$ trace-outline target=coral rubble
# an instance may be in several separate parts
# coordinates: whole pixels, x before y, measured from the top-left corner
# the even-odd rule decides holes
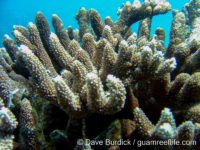
[[[182,12],[174,10],[170,36],[170,42],[168,47],[165,46],[165,34],[164,29],[157,27],[155,34],[150,35],[152,18],[156,15],[164,14],[171,10],[171,6],[167,0],[146,0],[142,3],[137,0],[132,3],[128,2],[122,4],[117,13],[119,17],[114,23],[109,16],[103,21],[99,13],[94,9],[86,10],[83,6],[75,16],[80,28],[75,30],[70,26],[66,28],[63,22],[56,14],[52,14],[52,23],[55,33],[51,32],[50,26],[42,12],[36,13],[35,24],[30,22],[27,29],[21,26],[14,26],[12,33],[15,41],[5,34],[3,42],[4,48],[0,48],[0,115],[1,135],[0,148],[13,148],[12,141],[19,143],[19,149],[59,149],[63,146],[69,149],[128,149],[122,144],[124,140],[151,141],[162,141],[173,140],[169,145],[151,145],[150,148],[167,149],[189,149],[198,148],[200,128],[200,86],[199,35],[200,31],[198,11],[200,7],[200,1],[192,0],[184,6]],[[131,32],[131,25],[139,20],[138,34]],[[191,142],[186,147],[175,145],[174,140]],[[104,144],[94,145],[100,141]],[[131,149],[137,145],[131,144]],[[111,143],[105,144],[108,139]]]

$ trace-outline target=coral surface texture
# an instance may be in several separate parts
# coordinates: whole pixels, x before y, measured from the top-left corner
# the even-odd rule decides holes
[[[86,10],[84,7],[80,8],[75,17],[80,28],[75,30],[70,26],[66,27],[56,14],[52,14],[52,23],[48,22],[42,12],[36,12],[35,22],[28,23],[27,28],[19,25],[14,25],[12,32],[14,39],[4,34],[3,46],[0,50],[0,149],[31,150],[118,150],[137,149],[143,147],[154,150],[177,150],[200,149],[200,12],[200,0],[191,0],[183,6],[182,11],[172,10],[169,0],[144,0],[142,4],[137,0],[133,2],[124,2],[117,12],[118,18],[115,22],[108,16],[103,20],[97,10],[93,9]],[[154,34],[150,34],[152,20],[155,15],[161,15],[169,12],[173,11],[173,17],[170,34],[169,45],[165,46],[165,30],[158,26]],[[131,27],[135,22],[139,22],[138,33],[133,33]],[[49,30],[51,23],[55,31]]]

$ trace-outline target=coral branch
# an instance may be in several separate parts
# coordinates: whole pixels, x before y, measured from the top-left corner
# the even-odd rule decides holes
[[[54,84],[49,75],[44,67],[38,59],[31,51],[29,48],[23,45],[21,45],[19,49],[18,56],[19,57],[23,60],[26,66],[26,67],[30,72],[32,76],[31,80],[37,90],[38,94],[43,98],[50,101],[51,102],[57,105],[58,105],[56,90],[54,86]]]
[[[126,92],[124,87],[122,83],[119,79],[112,76],[113,75],[108,75],[106,80],[107,82],[107,84],[106,84],[109,90],[109,93],[104,93],[103,86],[101,82],[99,77],[95,74],[94,73],[91,73],[87,74],[87,79],[86,79],[89,92],[88,93],[88,103],[87,105],[91,111],[106,114],[112,114],[119,111],[120,109],[124,107],[125,97]]]
[[[34,119],[32,112],[32,108],[30,103],[28,99],[23,99],[22,101],[20,113],[20,124],[21,128],[20,133],[23,139],[24,145],[20,148],[27,149],[37,149],[39,148],[38,141],[37,132]]]
[[[125,34],[130,26],[134,23],[145,18],[156,15],[161,14],[167,13],[170,9],[171,11],[171,6],[168,1],[164,0],[152,1],[147,0],[145,1],[141,4],[140,3],[138,0],[135,0],[132,6],[130,3],[131,2],[126,2],[120,10],[118,10],[118,11],[120,15],[118,19],[114,24],[112,27],[112,31],[115,33],[119,33],[123,35],[125,35]]]

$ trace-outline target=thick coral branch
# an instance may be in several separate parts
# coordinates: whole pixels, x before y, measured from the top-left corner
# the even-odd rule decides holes
[[[115,33],[119,33],[123,35],[124,35],[132,24],[138,21],[154,15],[162,14],[167,13],[170,9],[171,11],[171,6],[167,0],[163,0],[153,1],[145,0],[141,5],[139,1],[140,0],[135,0],[132,6],[130,3],[131,2],[126,2],[120,10],[118,10],[118,11],[120,15],[118,19],[114,24],[112,27],[112,31]]]
[[[19,49],[18,56],[20,58],[23,60],[26,66],[26,67],[30,72],[32,76],[31,80],[37,90],[38,94],[43,98],[50,101],[51,102],[57,105],[58,105],[56,90],[54,86],[54,84],[51,78],[47,72],[45,68],[39,60],[31,51],[29,48],[23,45],[21,45]]]
[[[21,147],[23,149],[38,149],[39,147],[38,139],[37,135],[37,131],[34,118],[32,112],[32,107],[28,99],[26,99],[26,98],[22,100],[20,114],[20,124],[21,128],[20,133],[22,137],[23,141],[23,143]]]
[[[121,81],[117,78],[111,75],[108,75],[106,80],[107,82],[108,92],[104,92],[103,87],[103,86],[100,79],[97,75],[93,73],[89,73],[88,75],[87,73],[87,80],[86,78],[88,89],[87,99],[88,101],[87,106],[91,111],[106,114],[112,114],[119,111],[120,109],[124,107],[125,99],[126,98],[125,96],[126,92],[124,87]]]

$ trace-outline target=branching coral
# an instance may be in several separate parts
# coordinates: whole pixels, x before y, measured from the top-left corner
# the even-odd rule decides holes
[[[16,118],[9,108],[5,107],[3,102],[1,98],[0,99],[0,149],[13,149],[13,143],[14,135],[12,133],[16,127],[17,127],[18,123]]]
[[[78,139],[104,140],[111,137],[152,140],[159,140],[176,139],[181,141],[186,140],[199,140],[199,106],[200,92],[199,57],[199,40],[198,36],[199,32],[199,17],[195,15],[200,5],[194,0],[184,6],[183,12],[173,10],[173,18],[168,49],[164,46],[165,34],[163,28],[157,28],[155,34],[150,35],[152,18],[156,15],[166,13],[171,10],[171,6],[167,0],[145,0],[142,4],[137,0],[132,5],[128,1],[118,10],[119,19],[114,23],[109,16],[103,22],[99,13],[94,9],[87,10],[81,7],[75,17],[79,25],[79,30],[74,30],[70,25],[67,29],[60,18],[55,13],[52,17],[52,24],[56,33],[51,32],[48,22],[42,12],[37,12],[35,20],[36,25],[30,22],[27,29],[21,26],[14,26],[12,33],[16,40],[12,40],[8,35],[4,36],[3,44],[5,48],[0,49],[1,80],[0,94],[6,107],[11,107],[19,117],[21,139],[19,140],[21,148],[36,149],[41,146],[41,149],[60,149],[60,144],[66,146],[71,149],[80,147],[75,145]],[[138,34],[131,32],[131,25],[140,20]],[[109,125],[116,119],[121,119],[121,124]],[[154,126],[161,110],[163,110],[159,122]],[[92,148],[88,144],[83,141],[83,147]],[[177,148],[170,145],[158,148]],[[189,35],[187,30],[190,26],[192,30]],[[175,123],[175,118],[177,121],[178,129]],[[100,123],[95,124],[95,120]],[[19,106],[21,106],[19,114]],[[171,112],[166,107],[170,108]]]
[[[21,129],[20,133],[22,137],[23,141],[22,143],[24,143],[19,147],[22,149],[39,149],[36,127],[35,126],[35,121],[32,112],[32,108],[30,103],[28,99],[23,99],[21,103],[20,116],[20,123]]]
[[[141,109],[137,107],[134,111],[136,125],[138,131],[144,139],[149,140],[155,140],[153,141],[160,140],[167,141],[169,142],[165,146],[161,145],[156,145],[159,147],[170,149],[182,149],[186,146],[188,150],[189,149],[197,148],[196,143],[199,138],[199,123],[195,123],[195,124],[191,121],[187,121],[182,123],[180,126],[176,127],[176,124],[173,115],[170,111],[170,109],[166,108],[162,111],[161,116],[156,126],[152,125],[152,124]],[[187,141],[187,142],[191,144],[184,145],[183,143],[175,144],[175,139],[179,142]],[[168,141],[172,140],[171,141],[171,142]]]

